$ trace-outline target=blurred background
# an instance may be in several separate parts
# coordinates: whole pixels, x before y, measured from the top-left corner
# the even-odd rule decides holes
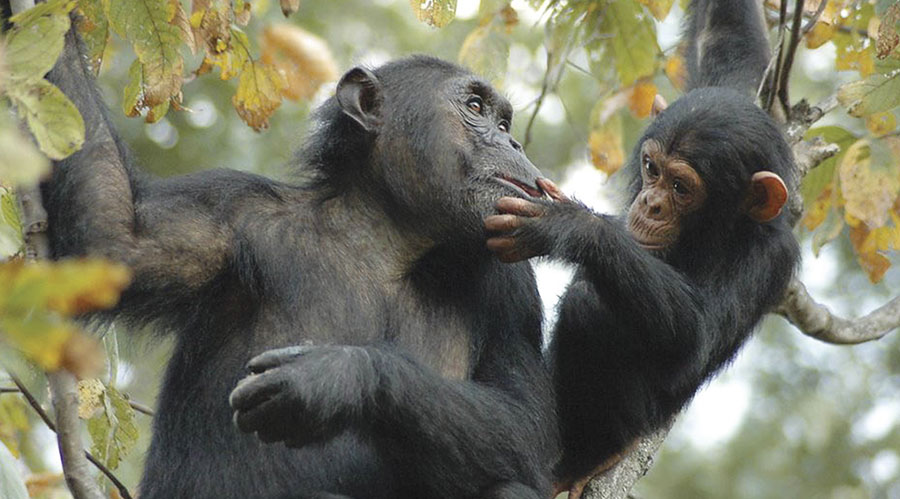
[[[802,335],[779,317],[771,316],[728,370],[706,386],[676,424],[650,472],[632,492],[642,498],[900,498],[900,337],[896,332],[879,341],[851,347],[827,345]],[[307,113],[334,92],[334,81],[322,86],[308,102],[285,101],[272,117],[268,129],[258,134],[241,121],[231,104],[235,83],[206,74],[183,86],[186,112],[170,112],[156,124],[124,116],[120,109],[133,55],[123,43],[112,42],[99,79],[114,120],[144,169],[164,177],[215,167],[234,168],[289,180],[289,161],[308,130]],[[390,59],[414,53],[425,53],[456,61],[467,37],[480,25],[480,0],[458,0],[455,20],[439,30],[417,20],[408,0],[303,0],[297,13],[285,20],[274,1],[253,2],[254,14],[246,30],[253,40],[262,26],[288,22],[324,39],[340,73],[356,64],[375,66]],[[555,92],[544,95],[526,146],[529,157],[567,192],[602,212],[620,211],[623,194],[619,180],[598,169],[588,146],[594,105],[615,90],[590,70],[586,55],[572,52]],[[858,266],[848,238],[840,236],[813,256],[807,231],[797,229],[805,251],[801,277],[814,297],[842,316],[854,317],[866,313],[900,292],[900,269],[891,268],[880,283],[872,284]],[[490,75],[517,109],[512,134],[522,140],[541,93],[548,61],[545,46],[547,14],[528,1],[511,2],[519,21],[508,27],[508,61],[503,72]],[[170,348],[169,340],[155,335],[119,334],[118,388],[142,404],[153,407],[159,379]],[[791,96],[816,102],[859,75],[836,69],[836,47],[830,41],[811,51],[802,43],[791,81]],[[60,470],[54,436],[27,411],[32,423],[22,439],[22,464],[32,472]],[[537,267],[549,327],[555,315],[554,306],[571,273],[562,266],[538,262]],[[150,417],[138,413],[139,440],[116,473],[131,489],[137,485],[150,433]],[[663,21],[654,21],[658,47],[670,54],[678,43],[682,10],[677,4]],[[627,152],[646,120],[621,112],[621,139]],[[821,122],[863,132],[865,125],[839,108]],[[670,102],[679,94],[662,70],[650,80]],[[17,411],[9,397],[0,397],[0,411]],[[187,57],[186,68],[199,67],[201,56]],[[57,489],[40,492],[45,497],[66,496]]]

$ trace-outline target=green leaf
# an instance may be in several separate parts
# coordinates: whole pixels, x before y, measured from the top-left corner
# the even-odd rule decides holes
[[[839,174],[846,213],[864,222],[870,230],[883,226],[889,220],[891,208],[900,190],[900,177],[897,166],[889,149],[881,142],[862,139],[851,145],[842,159],[839,168]]]
[[[879,112],[890,110],[900,105],[900,68],[887,74],[875,74],[863,80],[850,83],[842,86],[838,92],[838,100],[843,106],[848,108],[849,115],[860,117]]]
[[[26,121],[40,148],[49,158],[58,160],[66,157],[82,147],[85,131],[84,122],[75,105],[56,87],[44,80],[40,80],[25,91],[11,88],[10,95],[16,106],[20,117]]]
[[[103,394],[104,406],[104,411],[90,419],[87,425],[92,441],[92,454],[111,469],[116,469],[121,461],[135,445],[138,437],[138,431],[134,421],[134,411],[125,397],[114,388],[107,386]]]
[[[498,12],[487,17],[488,21],[475,28],[466,38],[461,46],[458,58],[459,63],[482,75],[497,85],[506,73],[510,47],[510,38],[507,32],[507,25],[501,12]]]
[[[804,207],[807,211],[821,193],[834,178],[836,166],[846,151],[858,138],[850,132],[838,126],[827,126],[809,129],[804,138],[809,139],[819,136],[828,143],[837,144],[841,148],[840,152],[833,157],[827,159],[811,170],[801,181],[801,192],[804,202]]]
[[[415,13],[418,20],[434,27],[440,28],[445,26],[451,22],[455,17],[457,2],[456,0],[410,0],[410,3]]]
[[[612,0],[602,13],[598,29],[599,37],[599,46],[595,47],[604,50],[601,65],[608,64],[610,57],[622,86],[629,86],[639,78],[652,75],[656,67],[656,57],[660,51],[657,42],[653,19],[643,13],[641,6],[633,0]]]
[[[109,21],[101,0],[78,0],[78,10],[80,14],[77,24],[78,30],[87,50],[88,58],[91,68],[95,75],[99,74],[104,52],[109,38]]]
[[[5,106],[0,106],[0,151],[4,151],[0,156],[0,179],[14,186],[19,185],[33,185],[49,171],[50,165],[46,157],[39,152],[32,141],[8,118],[9,114]]]
[[[7,499],[30,499],[24,482],[20,474],[15,460],[10,452],[5,445],[0,445],[0,497]]]
[[[18,21],[8,36],[8,43],[5,60],[9,71],[9,87],[23,89],[26,85],[41,80],[52,68],[62,51],[64,44],[64,36],[70,25],[68,13],[74,6],[74,1],[66,2],[56,1],[39,5],[46,8],[40,9],[42,15],[14,16]],[[36,8],[22,13],[27,14]]]
[[[839,236],[844,226],[844,219],[836,209],[831,209],[822,225],[817,229],[813,235],[812,242],[812,249],[814,256],[818,256],[822,247]]]
[[[176,11],[173,4],[167,0],[133,0],[129,1],[105,0],[109,2],[109,17],[110,27],[130,42],[142,65],[143,94],[142,99],[144,106],[155,107],[180,92],[182,82],[183,60],[179,50],[182,41],[180,29],[171,23]]]

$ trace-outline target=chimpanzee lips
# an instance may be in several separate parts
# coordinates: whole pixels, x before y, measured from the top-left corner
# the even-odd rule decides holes
[[[511,188],[520,194],[525,196],[539,199],[543,198],[546,194],[537,184],[533,185],[528,185],[523,182],[509,176],[501,174],[498,174],[492,178],[501,184]]]

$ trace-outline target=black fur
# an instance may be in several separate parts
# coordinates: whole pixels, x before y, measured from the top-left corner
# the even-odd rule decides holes
[[[176,345],[164,379],[140,493],[142,499],[215,497],[219,499],[340,497],[389,498],[542,497],[550,492],[550,470],[557,457],[551,378],[541,360],[541,306],[529,265],[501,265],[486,250],[480,221],[502,194],[515,194],[492,177],[501,173],[533,183],[537,172],[514,141],[496,125],[511,118],[511,107],[491,86],[455,65],[424,56],[389,63],[369,73],[379,84],[355,88],[363,93],[379,87],[379,96],[359,102],[374,128],[366,129],[332,98],[316,113],[316,128],[300,156],[299,169],[310,182],[289,184],[235,171],[213,170],[178,178],[152,179],[134,170],[107,117],[90,74],[82,65],[74,35],[70,34],[63,57],[49,77],[76,101],[89,129],[84,149],[58,164],[44,190],[54,256],[101,255],[133,266],[134,280],[111,315],[131,325],[151,323],[176,335]],[[255,373],[233,395],[237,425],[260,436],[237,431],[228,395],[247,373],[247,361],[270,349],[300,344],[306,346],[267,353],[250,364]],[[467,110],[466,99],[477,92],[484,100],[483,116]],[[285,439],[293,447],[261,442]]]
[[[688,34],[691,38],[690,80],[693,89],[658,116],[644,134],[627,164],[626,173],[633,178],[632,202],[640,189],[641,143],[653,137],[665,151],[688,161],[704,181],[708,195],[705,206],[686,220],[679,240],[663,254],[652,254],[638,246],[619,218],[595,214],[576,203],[545,203],[545,213],[512,234],[537,253],[578,264],[580,269],[559,305],[559,318],[551,347],[564,454],[557,472],[562,483],[589,475],[593,469],[643,435],[665,424],[688,403],[699,387],[733,357],[766,312],[779,302],[798,261],[798,247],[785,214],[765,224],[752,221],[740,207],[755,171],[772,170],[793,186],[793,156],[778,126],[750,99],[766,63],[768,50],[753,0],[701,0],[692,2]],[[705,49],[697,50],[701,38]]]

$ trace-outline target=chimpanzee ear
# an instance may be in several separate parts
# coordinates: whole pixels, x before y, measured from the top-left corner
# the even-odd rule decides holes
[[[661,95],[657,94],[654,99],[651,108],[650,114],[651,118],[655,118],[659,114],[668,107],[668,103]]]
[[[761,223],[767,222],[777,217],[780,213],[787,200],[788,194],[787,188],[784,182],[777,174],[767,171],[759,171],[752,176],[750,184],[745,200],[744,208],[748,216],[755,221]]]
[[[367,131],[375,131],[381,124],[382,87],[380,82],[372,72],[362,67],[355,67],[347,72],[338,83],[336,93],[336,99],[343,112],[357,122]]]

